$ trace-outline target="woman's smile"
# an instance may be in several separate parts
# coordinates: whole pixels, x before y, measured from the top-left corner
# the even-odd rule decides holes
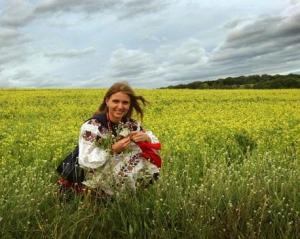
[[[130,107],[130,97],[126,94],[122,92],[118,92],[114,94],[108,99],[106,99],[106,102],[108,109],[111,121],[115,122],[116,123],[120,122],[122,119],[127,113]]]

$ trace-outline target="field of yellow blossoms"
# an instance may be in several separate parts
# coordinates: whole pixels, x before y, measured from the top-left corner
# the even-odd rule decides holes
[[[145,115],[142,125],[156,135],[162,143],[161,155],[163,162],[160,179],[152,187],[139,190],[136,195],[125,194],[112,200],[95,200],[89,197],[73,199],[70,203],[63,201],[58,195],[56,166],[76,145],[81,124],[92,115],[102,100],[107,89],[0,89],[0,181],[0,238],[191,238],[299,238],[300,229],[300,90],[186,90],[140,89],[136,91],[152,103],[145,108]]]

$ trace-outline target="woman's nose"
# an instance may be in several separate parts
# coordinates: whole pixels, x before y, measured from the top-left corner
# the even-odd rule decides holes
[[[123,108],[123,107],[122,103],[120,103],[116,106],[119,108]]]

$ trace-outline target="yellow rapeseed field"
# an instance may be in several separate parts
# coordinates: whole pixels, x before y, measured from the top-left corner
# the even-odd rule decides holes
[[[0,89],[0,96],[0,176],[1,181],[0,196],[0,237],[7,238],[67,238],[97,238],[97,232],[109,238],[201,238],[217,238],[259,238],[267,235],[274,238],[293,238],[294,233],[300,233],[298,228],[300,207],[299,185],[300,175],[299,159],[300,141],[300,90],[191,90],[137,89],[136,93],[144,96],[151,104],[145,108],[145,115],[142,125],[156,135],[162,143],[162,152],[163,164],[160,181],[150,190],[153,194],[146,194],[142,201],[124,206],[124,202],[115,202],[107,211],[105,207],[92,207],[79,200],[74,212],[74,205],[61,205],[55,195],[57,175],[54,169],[59,163],[76,145],[81,124],[92,115],[102,100],[106,89]],[[73,218],[69,222],[65,214]]]
[[[292,145],[299,146],[300,118],[300,90],[294,90],[198,90],[147,90],[143,89],[136,92],[145,96],[152,104],[147,108],[143,124],[146,128],[150,129],[160,138],[164,145],[163,152],[173,151],[190,152],[192,146],[203,149],[209,147],[213,147],[217,150],[234,146],[238,143],[234,136],[235,134],[248,139],[259,147],[281,150]],[[43,159],[56,161],[76,144],[78,132],[81,124],[85,119],[89,118],[99,105],[105,91],[104,89],[69,90],[8,90],[2,89],[0,93],[1,111],[0,137],[2,142],[0,147],[2,160],[0,164],[19,161],[14,157],[8,157],[7,151],[20,151],[17,157],[22,157],[29,153],[33,161],[37,162]]]

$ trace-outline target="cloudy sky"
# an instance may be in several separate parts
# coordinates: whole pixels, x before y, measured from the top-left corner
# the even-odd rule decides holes
[[[98,88],[109,87],[113,82],[127,80],[134,88],[154,88],[200,81],[244,75],[261,74],[277,74],[300,73],[300,0],[99,0],[0,0],[0,87],[35,88]]]

